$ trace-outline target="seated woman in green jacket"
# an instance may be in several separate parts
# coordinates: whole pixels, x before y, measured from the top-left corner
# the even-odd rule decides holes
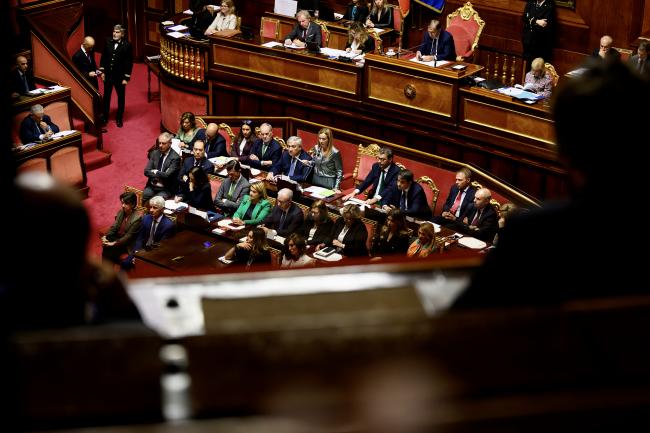
[[[250,195],[245,195],[243,198],[241,203],[233,217],[233,223],[236,225],[259,225],[271,211],[271,205],[267,198],[267,193],[263,182],[252,183],[250,187]]]

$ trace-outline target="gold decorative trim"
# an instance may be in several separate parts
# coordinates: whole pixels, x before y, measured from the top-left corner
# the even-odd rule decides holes
[[[447,29],[449,27],[451,22],[455,17],[460,16],[461,19],[465,21],[472,19],[476,22],[479,27],[476,35],[472,44],[472,51],[474,51],[478,48],[479,42],[480,37],[485,26],[485,21],[481,19],[476,10],[474,9],[472,4],[468,1],[466,4],[459,8],[454,11],[447,16],[446,25]]]
[[[423,176],[415,180],[417,183],[427,185],[431,190],[433,194],[432,199],[430,204],[432,213],[434,212],[436,207],[440,191],[438,187],[436,186],[434,181],[428,176]]]
[[[362,143],[358,145],[357,156],[354,170],[352,176],[355,186],[360,183],[358,179],[359,173],[359,169],[361,160],[361,156],[378,157],[381,148],[379,145],[372,143],[374,144],[368,144],[365,148]]]

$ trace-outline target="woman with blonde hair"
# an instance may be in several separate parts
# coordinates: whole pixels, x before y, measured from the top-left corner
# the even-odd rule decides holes
[[[436,251],[437,246],[439,245],[439,241],[436,236],[433,224],[427,222],[420,225],[417,238],[409,247],[407,254],[408,257],[420,257],[418,258],[426,257]]]
[[[267,192],[263,182],[257,182],[250,185],[250,194],[244,196],[240,205],[233,216],[233,223],[236,225],[259,225],[271,211],[271,205],[267,198]]]
[[[524,89],[543,96],[545,98],[550,98],[553,86],[553,77],[546,71],[544,59],[538,57],[533,60],[531,64],[531,70],[526,74],[524,84]]]
[[[313,168],[312,184],[318,186],[333,190],[337,193],[340,193],[340,185],[343,175],[342,159],[339,150],[333,146],[333,134],[329,128],[322,128],[318,134],[318,144],[312,148],[310,152],[313,158],[313,161],[302,160],[303,163],[311,165]]]
[[[205,35],[211,35],[217,32],[225,30],[236,30],[237,18],[235,14],[235,7],[232,0],[222,0],[220,10],[211,25],[205,30]]]
[[[339,252],[348,257],[359,256],[368,256],[367,243],[368,231],[361,219],[361,211],[356,205],[350,204],[344,207],[341,212],[342,217],[335,222],[329,240],[326,245],[322,244],[317,247],[317,251],[327,245],[335,247]]]
[[[371,52],[375,51],[375,45],[374,38],[369,34],[361,23],[357,22],[353,22],[350,26],[348,33],[348,41],[346,47],[346,52],[351,52],[355,54],[359,54]]]
[[[366,27],[371,28],[391,28],[393,25],[393,16],[391,8],[387,4],[386,0],[374,0],[370,14],[366,21]]]

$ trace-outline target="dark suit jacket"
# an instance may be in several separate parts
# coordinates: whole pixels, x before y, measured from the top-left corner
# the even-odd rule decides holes
[[[636,55],[631,56],[628,62],[630,67],[636,71],[641,73],[642,76],[646,77],[650,77],[650,57],[646,57],[645,61],[642,62],[642,69],[643,70],[639,71],[639,54],[634,54]]]
[[[322,37],[321,30],[320,26],[314,23],[315,22],[311,22],[306,30],[305,36],[303,37],[303,29],[299,23],[295,25],[291,32],[283,39],[289,39],[291,40],[298,39],[303,42],[317,42],[319,46],[322,46]]]
[[[311,167],[304,164],[299,161],[296,161],[294,172],[290,179],[300,183],[306,181],[310,173]],[[282,155],[277,167],[277,171],[273,171],[274,174],[279,175],[277,174],[289,175],[291,164],[293,159],[287,150]],[[300,160],[312,160],[311,156],[302,150],[298,158]]]
[[[382,13],[381,17],[378,21],[377,14],[369,13],[369,17],[372,23],[374,24],[375,28],[393,28],[393,12],[391,8],[388,8],[387,13]]]
[[[469,207],[473,206],[473,202],[476,191],[477,190],[469,185],[465,193],[465,197],[460,207],[460,211],[459,215],[466,213]],[[459,189],[454,183],[450,189],[450,191],[444,204],[443,205],[443,211],[449,211],[453,205],[456,199]]]
[[[270,214],[261,222],[267,227],[276,230],[277,234],[283,237],[285,237],[295,232],[302,233],[304,218],[301,208],[292,203],[291,207],[288,210],[284,221],[284,225],[280,227],[281,219],[283,212],[278,206],[275,206]]]
[[[471,236],[489,243],[493,241],[498,229],[498,216],[494,208],[489,203],[484,209],[478,221],[475,225],[478,229],[476,230],[470,230],[469,226],[470,226],[478,210],[473,205],[468,208],[464,214],[461,214],[459,218],[456,222],[456,226],[458,230]],[[467,218],[468,224],[463,223],[463,218]]]
[[[370,171],[362,183],[355,188],[361,192],[365,191],[370,186],[368,197],[372,197],[378,185],[381,174],[381,168],[379,163],[374,163]],[[381,194],[382,199],[389,197],[392,189],[397,189],[396,183],[400,168],[394,163],[389,166],[387,174],[385,176]]]
[[[407,208],[403,208],[401,205],[402,190],[396,188],[391,190],[390,196],[382,199],[383,203],[395,206],[396,208],[400,208],[405,215],[427,220],[431,218],[432,213],[427,201],[426,195],[423,189],[418,183],[414,181],[411,184],[406,197]]]
[[[241,154],[239,150],[240,144],[239,142],[231,144],[231,148],[230,157],[237,157],[240,161],[246,159],[251,152],[253,146],[256,139],[252,138],[247,139]]]
[[[179,185],[186,183],[182,180],[183,176],[188,175],[191,170],[194,167],[195,161],[194,155],[185,159],[181,168],[178,175],[178,179]],[[203,170],[207,174],[214,174],[214,165],[209,161],[205,158],[203,158],[199,165]]]
[[[330,241],[331,237],[331,233],[334,225],[333,221],[328,217],[326,221],[322,222],[317,228],[315,234],[311,240],[307,240],[310,231],[314,225],[313,219],[308,216],[305,222],[305,228],[304,232],[307,245],[313,245],[326,244]]]
[[[250,183],[242,175],[237,184],[234,188],[231,199],[227,198],[232,182],[230,178],[228,177],[223,181],[215,197],[215,205],[230,214],[234,213],[239,207],[244,197],[250,194]]]
[[[26,144],[27,143],[36,142],[40,140],[39,135],[46,133],[40,127],[30,114],[21,122],[19,132],[22,143]],[[59,127],[53,123],[48,115],[44,115],[43,120],[50,128],[54,133],[59,132]]]
[[[81,48],[75,52],[72,57],[73,62],[77,68],[95,88],[98,88],[98,82],[97,77],[92,77],[88,74],[97,70],[98,69],[93,52],[90,52],[88,57]]]
[[[110,241],[115,241],[120,245],[124,246],[127,251],[131,253],[136,240],[141,228],[143,217],[139,211],[134,210],[128,219],[125,228],[125,232],[121,237],[117,238],[118,231],[123,222],[126,215],[123,209],[120,209],[115,217],[115,221],[106,234],[106,238]]]
[[[206,133],[205,128],[201,128],[196,134],[194,139],[192,142],[192,147],[194,141],[201,140],[205,142],[205,152],[208,158],[212,158],[222,156],[228,156],[226,142],[225,138],[218,132],[213,139],[208,141],[206,138]]]
[[[157,226],[154,235],[154,242],[158,243],[165,239],[173,236],[175,232],[175,225],[167,216],[163,215],[161,221]],[[144,248],[149,237],[153,222],[153,218],[151,214],[146,214],[143,218],[142,225],[134,246],[134,252]]]
[[[250,165],[251,167],[267,171],[271,171],[275,173],[278,169],[278,165],[282,154],[282,148],[278,142],[274,139],[269,144],[264,155],[262,155],[263,143],[261,139],[258,139],[252,147],[251,155],[253,154],[257,156],[259,160],[246,159],[244,163]],[[272,160],[272,165],[263,167],[260,162],[264,160]]]
[[[367,243],[368,232],[365,225],[361,220],[357,220],[352,225],[343,239],[343,243],[345,247],[341,253],[345,256],[349,257],[362,256],[368,256]],[[328,246],[332,246],[332,241],[338,238],[345,224],[344,218],[339,218],[334,224],[328,244]]]
[[[606,55],[608,59],[620,59],[620,55],[621,56],[619,51],[613,48],[610,48],[607,53]],[[598,59],[602,59],[599,55],[599,48],[596,48],[592,53],[592,57]]]
[[[356,14],[353,18],[352,11],[354,6],[353,4],[349,4],[346,9],[343,19],[365,23],[366,19],[369,14],[369,10],[367,6],[361,5],[357,6]]]
[[[20,94],[27,94],[29,90],[33,90],[37,88],[36,87],[33,75],[29,68],[25,73],[28,88],[26,88],[23,80],[21,74],[17,68],[11,72],[10,83],[11,87],[11,91]]]
[[[433,55],[437,53],[437,60],[456,61],[456,55],[453,37],[450,33],[442,29],[438,38],[437,51],[436,50],[436,43],[425,30],[422,42],[418,49],[422,55]]]
[[[389,240],[386,238],[382,237],[379,231],[372,246],[372,255],[377,256],[381,256],[389,254],[401,254],[405,256],[410,244],[410,238],[408,234],[404,233],[397,233]]]
[[[183,189],[182,196],[184,201],[190,206],[203,210],[210,211],[214,211],[215,209],[214,203],[212,198],[211,187],[209,183],[208,183],[199,188],[196,188],[192,191],[189,190],[189,185]]]
[[[168,192],[171,197],[177,190],[177,179],[180,168],[180,157],[174,150],[170,149],[168,157],[165,159],[161,170],[156,173],[152,173],[154,169],[157,169],[159,161],[162,156],[161,151],[157,149],[152,152],[144,171],[144,175],[148,178],[147,185],[155,190],[160,190],[160,188],[154,185],[156,179],[159,179],[163,185],[163,189]]]
[[[114,46],[115,44],[112,38],[107,38],[104,50],[101,57],[99,69],[105,74],[106,79],[118,82],[125,80],[129,81],[131,77],[133,61],[132,45],[123,37],[115,50]]]

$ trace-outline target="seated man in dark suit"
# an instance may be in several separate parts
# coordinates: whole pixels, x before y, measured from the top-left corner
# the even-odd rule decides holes
[[[126,258],[122,264],[122,268],[130,269],[134,262],[133,254],[142,249],[149,249],[154,247],[165,239],[172,237],[175,233],[175,225],[173,221],[164,215],[164,210],[165,202],[163,198],[159,196],[154,196],[149,201],[149,212],[142,218],[142,226],[140,230],[133,249],[133,253]]]
[[[282,237],[286,237],[292,233],[297,232],[301,232],[304,220],[304,216],[302,210],[292,202],[293,194],[291,190],[285,188],[278,192],[276,204],[272,211],[263,221],[264,229],[266,232],[273,231]]]
[[[173,197],[177,189],[177,179],[180,168],[180,157],[171,147],[172,135],[165,132],[160,135],[158,139],[158,148],[152,151],[147,164],[144,170],[144,174],[148,179],[147,183],[143,191],[143,201],[145,202],[154,196],[160,196],[166,199]]]
[[[471,186],[472,174],[470,169],[463,167],[455,173],[455,183],[451,188],[443,207],[442,215],[433,217],[433,221],[438,224],[447,226],[451,224],[463,214],[466,213],[468,208],[472,206],[476,190]]]
[[[288,150],[284,152],[277,167],[273,167],[267,176],[267,180],[273,180],[275,176],[282,175],[288,176],[292,180],[299,183],[306,182],[312,168],[301,161],[306,160],[312,160],[311,156],[302,149],[302,139],[296,136],[292,136],[287,139],[287,144]]]
[[[366,3],[360,0],[353,0],[347,7],[343,19],[356,22],[364,23],[369,15],[369,10]]]
[[[453,37],[448,31],[442,29],[440,20],[432,19],[423,37],[422,43],[418,49],[416,55],[418,60],[427,61],[438,61],[442,60],[449,61],[456,61],[456,55]]]
[[[406,169],[399,172],[397,182],[397,189],[392,189],[388,197],[383,199],[387,203],[382,207],[386,210],[397,208],[401,210],[404,215],[416,218],[428,220],[432,217],[432,212],[427,202],[426,194],[423,189],[414,179],[413,173]]]
[[[43,105],[37,104],[30,107],[30,113],[21,123],[19,132],[22,143],[26,144],[27,143],[50,140],[53,134],[59,132],[59,127],[52,122],[50,117],[44,114]]]
[[[35,90],[36,87],[33,75],[28,66],[28,61],[26,57],[22,56],[16,56],[16,67],[11,74],[11,85],[12,97],[16,98],[22,95],[28,94],[29,90]]]
[[[613,41],[612,37],[608,35],[601,36],[599,48],[593,50],[592,57],[596,59],[620,59],[620,52],[612,47]]]
[[[370,189],[366,203],[373,204],[379,202],[383,205],[382,199],[390,196],[390,191],[397,188],[397,179],[400,169],[393,161],[393,153],[391,149],[385,147],[381,149],[377,158],[378,162],[373,164],[370,171],[362,183],[357,186],[353,192],[343,197],[343,202],[361,193],[370,187]]]
[[[250,154],[244,162],[254,168],[266,171],[276,171],[282,154],[282,148],[278,142],[273,137],[273,127],[268,123],[263,123],[260,127],[260,132],[261,138],[256,141],[253,146]]]
[[[250,193],[250,184],[246,178],[241,174],[241,166],[239,161],[231,160],[225,165],[228,176],[222,183],[217,193],[214,203],[219,210],[226,215],[233,215],[240,205],[244,197]]]
[[[466,211],[450,226],[456,230],[486,242],[492,242],[498,229],[498,216],[495,210],[490,203],[491,197],[490,189],[482,188],[475,192],[473,205],[468,207]]]
[[[298,47],[305,47],[307,42],[314,42],[318,44],[318,46],[322,46],[322,40],[321,27],[311,21],[311,16],[309,12],[305,10],[301,10],[296,13],[296,18],[298,22],[289,34],[285,38],[285,45],[289,45],[293,44]]]
[[[214,123],[209,123],[205,129],[200,129],[196,134],[195,142],[198,140],[202,140],[205,144],[205,152],[208,159],[223,156],[228,156],[226,142],[225,138],[220,134],[218,125]]]
[[[182,193],[187,187],[189,180],[189,173],[193,167],[197,166],[202,168],[206,174],[214,174],[215,166],[211,162],[207,160],[204,149],[205,143],[201,140],[194,141],[194,146],[192,149],[192,156],[185,159],[178,175],[179,193]]]
[[[97,77],[102,74],[98,69],[94,55],[94,50],[95,42],[93,38],[87,35],[84,39],[80,49],[75,52],[72,57],[73,62],[77,68],[91,83],[97,90],[98,87],[98,81]]]
[[[639,45],[637,50],[637,54],[631,56],[628,62],[631,68],[637,71],[641,75],[647,78],[650,78],[650,58],[648,58],[648,50],[650,47],[650,41],[646,40],[642,40]]]

